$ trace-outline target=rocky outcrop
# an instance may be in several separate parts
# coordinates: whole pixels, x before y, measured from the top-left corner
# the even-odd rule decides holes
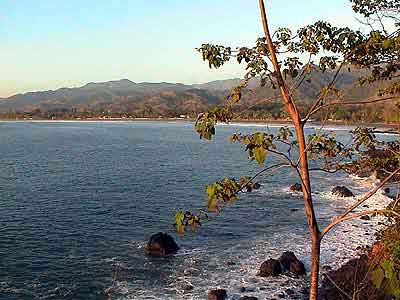
[[[282,274],[282,270],[281,265],[279,261],[275,259],[269,259],[267,260],[261,264],[260,269],[258,273],[258,276],[262,277],[277,276],[281,274]]]
[[[227,297],[227,293],[225,289],[213,289],[215,290],[210,290],[208,293],[208,300],[225,300]]]
[[[302,275],[306,274],[306,271],[303,263],[297,258],[293,252],[289,251],[287,251],[282,254],[279,260],[280,263],[283,267],[284,271],[288,271],[296,275]]]
[[[333,191],[331,191],[333,195],[341,197],[354,197],[354,195],[347,187],[343,186],[336,186],[336,187],[331,190]]]
[[[395,142],[389,142],[384,148],[378,149],[369,149],[365,151],[361,152],[362,155],[360,159],[355,160],[350,163],[346,165],[345,169],[350,172],[360,177],[372,177],[380,180],[385,179],[388,175],[396,170],[400,165],[400,163],[393,153],[396,153],[400,151],[400,144]],[[392,177],[390,181],[396,181],[400,180],[400,173]]]
[[[296,183],[292,185],[289,188],[290,191],[295,192],[301,192],[302,190],[301,184],[300,183]]]
[[[369,270],[370,268],[367,255],[363,255],[359,258],[350,260],[337,270],[327,272],[323,277],[319,294],[319,300],[329,300],[348,299],[349,294],[354,296],[354,299],[366,299],[377,300],[390,299],[389,297],[385,297],[382,293],[376,289],[370,280]]]
[[[262,263],[260,267],[259,271],[257,275],[262,277],[277,276],[287,272],[291,273],[295,275],[302,275],[307,274],[303,263],[297,258],[293,252],[288,251],[281,254],[280,260],[273,259],[269,259]]]
[[[176,254],[179,250],[180,249],[179,247],[171,236],[166,233],[159,232],[159,233],[152,235],[149,240],[145,246],[145,252],[150,255],[157,256],[168,256]]]

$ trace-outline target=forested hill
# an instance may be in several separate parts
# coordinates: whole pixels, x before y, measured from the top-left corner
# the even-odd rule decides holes
[[[89,83],[81,87],[73,88],[63,88],[56,90],[24,93],[0,100],[0,115],[7,118],[22,117],[57,118],[78,118],[109,116],[114,117],[173,117],[184,115],[192,117],[212,106],[222,102],[225,96],[231,88],[237,86],[242,80],[234,79],[215,81],[202,84],[186,85],[179,83],[136,83],[126,79],[99,83]],[[392,122],[396,120],[392,105],[381,105],[377,108],[369,108],[351,107],[344,109],[336,109],[330,112],[329,118],[347,120],[352,119],[369,118],[373,121],[385,121]],[[343,91],[343,97],[351,99],[364,99],[375,94],[379,86],[365,87],[354,86],[361,72],[353,70],[341,74],[336,85],[338,89]],[[306,109],[320,90],[330,82],[333,74],[328,72],[323,73],[315,72],[311,76],[311,82],[304,82],[295,94],[296,99],[302,103],[302,109]],[[266,119],[280,119],[285,118],[285,113],[280,102],[261,103],[246,111],[241,118]],[[270,87],[257,88],[258,84],[257,80],[253,80],[249,85],[255,92],[244,91],[244,95],[237,109],[239,111],[243,110],[264,98],[269,98],[277,96],[277,91]],[[382,109],[388,111],[382,115],[385,120],[372,120]]]

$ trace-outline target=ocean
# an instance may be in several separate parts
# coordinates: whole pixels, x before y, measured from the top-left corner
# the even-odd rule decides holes
[[[288,299],[301,297],[306,283],[304,278],[282,276],[273,279],[256,277],[257,270],[262,261],[286,251],[294,251],[309,270],[309,253],[306,227],[301,196],[288,190],[289,186],[298,181],[292,170],[282,170],[272,176],[260,178],[261,188],[249,194],[242,194],[234,205],[227,208],[213,221],[203,225],[197,232],[179,236],[173,231],[173,217],[176,210],[192,210],[205,207],[204,186],[226,176],[237,177],[253,174],[261,169],[255,162],[249,161],[242,145],[229,143],[228,138],[231,134],[267,130],[266,125],[238,124],[218,127],[215,139],[211,142],[200,140],[190,122],[78,122],[0,122],[0,300],[49,299],[92,300],[103,299],[205,299],[208,289],[218,287],[227,288],[231,300],[246,295],[254,295],[262,299],[271,299],[283,296]],[[337,267],[357,252],[359,247],[372,243],[382,217],[376,217],[371,221],[355,220],[342,225],[330,233],[323,244],[322,266]],[[318,218],[323,225],[355,200],[334,198],[329,192],[335,185],[345,185],[358,195],[363,193],[374,184],[371,180],[352,177],[340,173],[333,175],[314,173],[312,183]],[[177,257],[155,258],[145,256],[143,246],[151,235],[160,231],[170,233],[182,248]],[[334,131],[338,138],[344,141],[349,138],[349,127],[332,127],[325,130]],[[375,207],[383,207],[389,200],[380,192],[367,203]],[[267,158],[266,164],[276,163],[277,157],[272,155]],[[268,128],[272,133],[277,130],[274,124]]]

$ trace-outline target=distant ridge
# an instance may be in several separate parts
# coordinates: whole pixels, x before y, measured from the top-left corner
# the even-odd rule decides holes
[[[218,80],[200,84],[186,85],[188,84],[161,82],[157,83],[145,82],[136,83],[128,79],[115,80],[104,82],[90,82],[80,87],[62,88],[54,90],[30,92],[19,94],[6,98],[0,99],[0,113],[6,113],[11,111],[20,112],[63,110],[70,110],[99,112],[104,111],[141,114],[160,115],[194,114],[222,101],[228,90],[239,84],[242,80],[238,78],[223,80]],[[311,74],[312,82],[304,83],[296,93],[296,97],[305,103],[315,98],[316,93],[330,81],[332,75],[328,72],[323,73],[315,72]],[[365,88],[354,87],[353,84],[360,75],[359,71],[344,72],[338,80],[337,87],[353,97],[364,97],[372,94],[377,90],[373,87]],[[256,90],[256,97],[268,97],[277,95],[277,91],[269,87]],[[250,88],[258,86],[258,79],[253,79],[250,83]],[[245,90],[242,103],[246,104],[247,99]]]

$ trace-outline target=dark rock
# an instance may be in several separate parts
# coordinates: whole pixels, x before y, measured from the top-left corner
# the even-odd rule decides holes
[[[297,261],[291,263],[290,265],[289,272],[290,272],[296,275],[302,275],[306,274],[306,271],[304,265],[301,261],[297,260]]]
[[[281,299],[286,297],[285,296],[283,293],[281,293],[277,295],[279,299],[280,297]]]
[[[217,289],[213,290],[210,290],[208,293],[208,300],[223,300],[227,298],[227,293],[225,289]]]
[[[291,208],[290,211],[293,212],[299,211],[299,209],[297,208]]]
[[[338,186],[332,189],[332,194],[341,197],[354,197],[354,195],[349,189],[344,186]]]
[[[171,236],[165,233],[159,232],[159,233],[152,235],[146,245],[145,248],[146,253],[150,255],[157,256],[167,256],[176,254],[179,250],[180,249],[179,247]]]
[[[296,275],[304,275],[306,272],[304,265],[295,255],[293,252],[287,251],[282,254],[279,260],[279,261],[282,265],[284,269]]]
[[[324,272],[326,272],[332,270],[332,267],[328,265],[325,265],[321,267],[321,271]]]
[[[387,186],[384,190],[385,195],[386,194],[390,194],[390,188],[388,187]]]
[[[369,205],[363,205],[364,208],[369,208]]]
[[[383,179],[387,177],[387,174],[392,172],[399,167],[399,163],[390,159],[378,167],[371,167],[369,163],[369,159],[377,160],[377,159],[385,161],[388,157],[392,157],[392,153],[400,150],[400,145],[395,146],[394,144],[387,149],[369,149],[362,152],[364,159],[360,159],[355,163],[350,164],[348,170],[354,174],[358,175],[360,177],[370,177],[379,179]],[[400,175],[396,175],[391,178],[390,182],[396,181],[400,179]]]
[[[363,220],[371,220],[371,217],[367,215],[363,215],[365,216],[361,216],[360,219]]]
[[[330,300],[349,299],[349,294],[353,296],[353,299],[369,299],[371,300],[386,299],[390,298],[384,295],[382,289],[376,289],[376,288],[370,279],[369,281],[371,267],[368,255],[363,255],[359,258],[353,259],[341,266],[338,270],[334,270],[328,273],[328,276],[324,277],[321,282],[321,287],[319,293],[319,299],[324,300]]]
[[[258,297],[252,296],[244,296],[239,299],[240,300],[258,300]]]
[[[378,222],[378,225],[385,225],[385,223],[383,222]]]
[[[301,184],[300,183],[296,183],[292,185],[291,185],[289,189],[290,191],[297,192],[301,192],[302,190]]]
[[[258,276],[264,277],[273,276],[277,276],[281,274],[282,273],[282,269],[279,261],[275,259],[269,259],[267,260],[261,264]]]
[[[194,289],[194,286],[190,283],[188,282],[186,283],[182,286],[182,289],[185,291],[190,291]]]
[[[295,295],[295,292],[291,289],[287,289],[286,288],[285,293],[291,296]]]

